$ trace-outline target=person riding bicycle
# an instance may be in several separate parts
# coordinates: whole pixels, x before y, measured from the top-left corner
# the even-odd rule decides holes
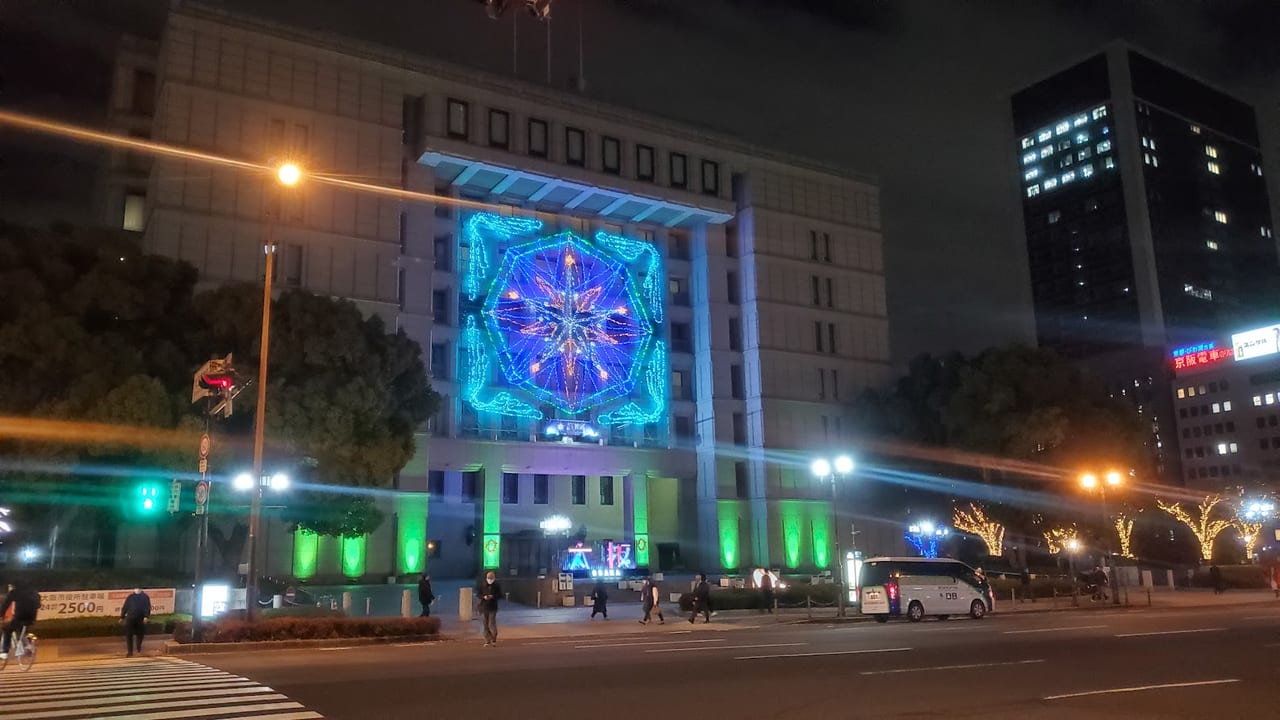
[[[36,622],[40,603],[38,594],[28,588],[8,583],[4,601],[0,605],[0,618],[10,617],[0,632],[4,636],[0,645],[0,660],[7,660],[15,634],[29,628]]]

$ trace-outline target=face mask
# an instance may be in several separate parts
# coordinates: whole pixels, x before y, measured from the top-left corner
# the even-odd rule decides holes
[[[141,594],[142,592],[142,590],[138,588],[135,588],[133,592],[135,593],[133,594]]]

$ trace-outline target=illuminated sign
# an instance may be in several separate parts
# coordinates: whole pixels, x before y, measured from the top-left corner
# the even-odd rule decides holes
[[[569,532],[572,528],[572,523],[567,517],[556,515],[547,518],[540,522],[540,528],[547,534],[557,534]]]
[[[1235,360],[1240,361],[1280,353],[1280,323],[1232,335],[1232,341],[1234,350]]]
[[[1194,354],[1216,348],[1216,343],[1212,342],[1208,342],[1174,349],[1170,355],[1174,358],[1182,357],[1190,354]]]
[[[1233,356],[1233,350],[1228,348],[1216,348],[1207,350],[1201,350],[1178,357],[1173,358],[1173,369],[1179,370],[1211,365],[1227,360]]]

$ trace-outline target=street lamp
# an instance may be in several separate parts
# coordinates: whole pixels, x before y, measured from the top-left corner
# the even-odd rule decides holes
[[[266,240],[263,247],[265,259],[260,347],[252,474],[249,479],[251,487],[255,478],[263,479],[262,463],[265,440],[265,414],[269,350],[272,285],[276,247],[274,240],[276,218],[268,211]],[[256,548],[260,522],[262,493],[260,484],[251,501],[248,535],[249,554],[246,593],[247,619],[252,620],[256,617],[257,594],[258,585]],[[285,162],[277,166],[275,177],[281,187],[295,187],[302,179],[303,174],[300,167],[292,162]]]
[[[256,562],[257,527],[259,523],[264,490],[268,488],[275,492],[282,492],[289,487],[290,481],[286,473],[278,472],[268,476],[259,471],[255,473],[241,472],[232,479],[233,489],[239,492],[252,492],[251,503],[250,532],[248,539],[248,580],[246,588],[246,610],[251,620],[256,610],[257,599]]]
[[[1066,541],[1065,546],[1068,552],[1069,570],[1072,588],[1072,598],[1073,606],[1078,606],[1079,602],[1079,585],[1076,574],[1075,557],[1081,546],[1079,540],[1073,537]]]
[[[1123,484],[1123,476],[1119,471],[1109,470],[1100,479],[1095,473],[1085,473],[1080,476],[1079,480],[1081,487],[1090,492],[1097,491],[1099,497],[1103,520],[1102,530],[1104,539],[1104,548],[1103,563],[1105,566],[1106,558],[1111,556],[1110,529],[1111,520],[1107,504],[1106,493],[1108,488],[1117,489]],[[1115,584],[1112,592],[1114,605],[1120,605],[1120,595],[1119,591],[1120,583],[1118,568],[1113,560],[1112,565]]]
[[[811,472],[817,479],[830,483],[832,504],[832,529],[835,540],[835,561],[837,568],[834,575],[837,583],[837,592],[838,614],[842,617],[845,613],[845,559],[841,547],[839,522],[837,508],[837,478],[845,479],[854,472],[856,465],[852,457],[843,454],[836,457],[833,462],[823,458],[815,459],[811,464]]]

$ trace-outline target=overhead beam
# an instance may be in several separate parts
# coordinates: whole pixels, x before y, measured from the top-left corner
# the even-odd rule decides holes
[[[454,179],[451,184],[455,186],[460,186],[464,185],[472,179],[482,168],[480,164],[476,163],[466,166]]]
[[[662,204],[658,202],[651,202],[651,204],[643,210],[632,217],[632,222],[638,223],[643,221],[659,210],[663,208]]]
[[[524,177],[522,173],[516,172],[512,172],[497,183],[491,191],[492,194],[499,195],[504,193],[517,182]]]
[[[669,228],[674,227],[685,221],[687,219],[694,214],[695,210],[688,210],[679,214],[663,225]]]
[[[552,192],[559,187],[559,183],[555,179],[546,178],[544,184],[537,190],[528,197],[529,202],[539,202]],[[532,178],[535,179],[545,179],[543,178]]]
[[[567,209],[573,209],[578,207],[589,198],[599,192],[593,188],[588,188],[583,190],[576,196],[563,205]]]
[[[631,198],[628,196],[621,196],[599,211],[599,215],[604,216],[609,215],[617,210],[627,203]]]

